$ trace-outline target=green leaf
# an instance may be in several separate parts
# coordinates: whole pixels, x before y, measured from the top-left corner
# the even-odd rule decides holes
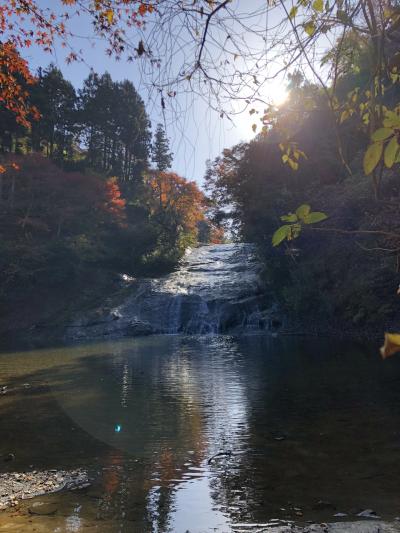
[[[277,246],[278,245],[284,240],[291,236],[291,226],[289,225],[283,225],[275,231],[272,238],[272,242],[273,246]]]
[[[364,155],[363,164],[364,171],[366,175],[370,175],[377,165],[382,155],[383,150],[383,146],[382,141],[378,143],[374,143],[370,145]]]
[[[298,218],[296,214],[292,213],[287,214],[289,215],[284,215],[280,217],[282,221],[290,222],[292,223],[297,222]]]
[[[394,136],[389,142],[386,147],[384,154],[384,161],[385,165],[387,168],[391,168],[395,162],[396,161],[398,152],[400,147],[397,140],[396,136]]]
[[[372,140],[376,142],[383,141],[389,138],[394,132],[392,128],[379,128],[379,129],[375,131],[372,135]]]
[[[305,224],[311,224],[319,222],[327,219],[328,217],[325,213],[321,212],[311,212],[303,220]]]
[[[315,23],[311,20],[302,25],[306,33],[310,36],[312,36],[315,32]]]
[[[385,119],[383,122],[384,127],[393,128],[400,128],[400,116],[395,113],[396,112],[390,111],[386,111],[385,114]]]
[[[300,205],[296,211],[297,218],[298,217],[300,220],[304,220],[309,214],[311,210],[311,207],[307,204],[302,204],[301,207]]]
[[[315,11],[322,12],[324,7],[324,5],[323,0],[315,0],[312,5],[312,6]]]

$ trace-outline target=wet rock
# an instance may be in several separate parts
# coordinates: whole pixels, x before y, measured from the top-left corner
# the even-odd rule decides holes
[[[375,519],[379,519],[380,518],[376,513],[375,511],[370,509],[367,509],[358,513],[357,514],[358,517]]]
[[[6,454],[3,458],[3,459],[5,462],[9,462],[15,460],[15,455],[13,453],[10,453]]]
[[[126,328],[126,336],[144,336],[149,335],[153,333],[153,329],[150,323],[138,320],[131,320],[128,324]]]
[[[257,260],[254,246],[249,243],[202,246],[187,253],[181,262],[179,269],[166,277],[149,280],[141,280],[134,284],[119,305],[90,312],[84,317],[78,318],[67,327],[66,334],[67,339],[76,340],[102,337],[115,338],[126,336],[139,336],[154,333],[174,333],[203,334],[229,331],[233,332],[265,330],[269,327],[270,317],[265,311],[266,303],[264,293],[265,289],[260,273],[262,267]]]
[[[58,509],[55,503],[42,502],[38,501],[39,502],[34,502],[28,509],[29,514],[46,516],[53,515],[57,512]]]
[[[332,503],[327,501],[321,500],[320,500],[315,504],[313,506],[313,510],[335,510],[336,508]]]

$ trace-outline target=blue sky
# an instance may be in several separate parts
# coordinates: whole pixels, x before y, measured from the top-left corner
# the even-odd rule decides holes
[[[253,136],[250,121],[239,118],[235,126],[226,118],[221,119],[218,113],[210,109],[206,102],[191,94],[181,94],[174,103],[178,111],[169,111],[166,115],[167,133],[171,142],[171,148],[174,154],[173,170],[190,180],[195,180],[201,184],[205,171],[207,159],[214,159],[226,147],[232,146],[242,140],[247,140]],[[133,83],[145,102],[154,129],[158,122],[165,123],[159,97],[153,98],[142,80],[136,61],[129,63],[124,59],[117,61],[104,53],[104,45],[100,40],[94,44],[87,39],[76,37],[72,43],[75,49],[82,49],[85,62],[65,63],[66,51],[60,46],[56,46],[53,54],[47,53],[35,47],[25,50],[23,55],[28,60],[32,70],[36,70],[39,66],[46,67],[49,63],[53,63],[62,70],[65,77],[73,83],[76,88],[80,87],[92,68],[99,74],[108,71],[115,80],[129,79]],[[90,26],[87,17],[74,18],[73,30],[75,34],[84,36],[90,33]],[[44,7],[52,7],[52,2],[44,1],[39,3]]]
[[[144,77],[143,73],[146,69],[162,83],[170,76],[186,77],[180,73],[189,63],[192,67],[198,50],[197,46],[204,27],[202,20],[196,21],[198,30],[197,38],[177,25],[166,28],[166,33],[156,33],[153,41],[155,53],[161,56],[161,70],[150,66],[149,58],[141,57],[129,63],[123,58],[117,61],[105,53],[105,43],[98,38],[93,38],[91,22],[87,16],[79,14],[71,19],[69,27],[75,36],[69,40],[76,51],[80,51],[85,61],[66,64],[65,59],[65,49],[56,45],[54,51],[50,54],[34,47],[24,50],[24,55],[33,70],[53,62],[78,89],[92,68],[99,74],[108,71],[114,80],[128,79],[132,81],[144,101],[154,129],[158,122],[165,123],[174,156],[173,170],[190,180],[195,180],[201,184],[205,171],[207,159],[214,159],[224,149],[242,141],[247,141],[253,137],[252,125],[261,115],[248,115],[254,104],[243,104],[248,95],[239,91],[239,99],[227,97],[223,103],[235,112],[247,107],[242,113],[233,117],[233,122],[212,109],[207,103],[191,91],[186,82],[186,90],[179,91],[175,98],[165,98],[166,105],[165,118],[161,105],[161,95],[148,84],[152,79]],[[297,54],[298,49],[290,44],[291,50],[286,48],[287,44],[278,44],[288,36],[288,29],[279,24],[285,18],[280,7],[272,8],[265,14],[266,0],[232,0],[232,10],[237,18],[227,17],[223,31],[217,24],[208,35],[210,48],[205,50],[203,56],[208,56],[209,64],[216,78],[221,79],[225,68],[230,71],[250,73],[250,82],[245,81],[251,93],[257,85],[263,99],[277,104],[284,99],[286,92],[284,74],[271,80],[273,76],[284,68],[283,61],[291,58],[290,54]],[[226,34],[235,32],[239,27],[237,53],[232,60],[232,45],[228,55],[220,51],[230,47],[226,43]],[[54,0],[37,0],[40,7],[54,10],[59,3]],[[142,34],[144,39],[151,36],[151,18]],[[133,30],[132,42],[137,43],[140,38],[140,30]],[[197,87],[203,90],[203,80],[196,79]],[[260,103],[260,113],[265,105]],[[157,21],[152,27],[158,29]],[[296,68],[305,68],[296,63]]]

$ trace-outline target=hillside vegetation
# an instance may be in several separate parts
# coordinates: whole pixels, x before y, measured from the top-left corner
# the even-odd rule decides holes
[[[377,181],[366,175],[363,168],[367,125],[358,119],[358,113],[337,125],[323,90],[304,81],[301,76],[292,78],[289,100],[279,109],[279,117],[267,131],[260,134],[252,141],[225,150],[208,168],[206,179],[207,187],[215,203],[214,219],[231,228],[237,238],[256,243],[265,266],[265,278],[272,296],[276,298],[290,327],[296,326],[305,331],[312,329],[327,331],[331,328],[341,331],[359,329],[368,334],[380,333],[383,327],[389,327],[398,323],[399,301],[396,293],[399,282],[400,255],[399,181],[396,166],[389,170],[380,165]],[[308,204],[312,211],[323,212],[329,218],[317,224],[304,225],[300,228],[291,226],[293,232],[280,246],[274,247],[271,241],[274,233],[281,225],[295,222],[296,208]],[[358,73],[343,76],[337,86],[342,98],[338,105],[345,106],[366,75],[361,68]],[[300,152],[288,162],[287,152],[279,149],[278,144],[284,142],[283,128],[289,129],[291,148]],[[387,104],[399,95],[396,87],[384,96]],[[338,133],[345,164],[338,155]],[[362,101],[361,96],[354,106],[357,110]],[[310,100],[314,104],[307,109]]]
[[[170,271],[176,264],[188,246],[196,244],[198,240],[219,240],[223,235],[206,219],[207,200],[196,184],[170,171],[173,158],[163,126],[159,123],[153,139],[150,122],[144,104],[131,82],[114,82],[108,74],[100,76],[92,72],[79,91],[75,90],[58,69],[51,67],[38,73],[37,83],[27,88],[31,104],[39,115],[32,117],[30,125],[21,125],[10,111],[3,107],[0,112],[0,298],[3,320],[14,327],[46,321],[48,317],[64,319],[69,307],[73,310],[115,290],[121,273],[131,276],[149,276]]]

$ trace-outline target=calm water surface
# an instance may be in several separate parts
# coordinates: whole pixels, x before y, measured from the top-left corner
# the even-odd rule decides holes
[[[268,524],[275,518],[283,521],[332,520],[336,512],[350,513],[347,520],[363,509],[372,508],[385,520],[400,515],[400,359],[381,361],[374,346],[328,340],[291,338],[207,336],[156,336],[147,338],[0,354],[0,386],[7,385],[11,392],[0,396],[0,454],[15,453],[12,470],[88,467],[94,484],[87,490],[45,496],[44,500],[58,503],[56,516],[31,518],[24,503],[19,511],[0,513],[0,531],[75,532],[85,531],[183,533],[249,531],[249,524]],[[332,504],[330,508],[320,509],[319,500]],[[0,463],[2,471],[10,470],[10,463]]]

